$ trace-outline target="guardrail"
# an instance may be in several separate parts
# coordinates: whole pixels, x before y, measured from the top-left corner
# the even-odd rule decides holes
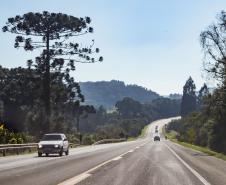
[[[16,154],[18,155],[23,152],[28,151],[30,154],[32,151],[36,151],[38,146],[38,143],[29,143],[25,144],[0,144],[0,154],[1,154],[6,157],[7,153],[12,154]],[[126,138],[122,138],[120,139],[104,139],[96,142],[92,145],[95,145],[109,143],[121,142],[126,141]],[[79,144],[70,143],[70,148],[80,146]]]
[[[0,153],[4,156],[6,156],[7,153],[13,154],[17,154],[18,155],[23,152],[28,151],[30,154],[32,151],[32,150],[36,151],[38,146],[38,143],[29,143],[25,144],[1,144],[0,147]],[[80,146],[78,145],[80,144],[69,143],[71,148],[74,147]]]
[[[26,144],[4,144],[0,145],[0,151],[4,157],[5,156],[6,156],[7,153],[10,153],[19,155],[19,153],[24,152],[27,150],[30,152],[33,150],[31,149],[37,149],[38,143],[30,143]]]
[[[120,139],[104,139],[96,142],[92,145],[104,144],[109,143],[121,142],[126,141],[126,138],[122,138]]]

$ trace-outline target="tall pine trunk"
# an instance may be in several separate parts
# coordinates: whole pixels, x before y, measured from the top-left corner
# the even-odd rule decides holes
[[[43,82],[43,92],[44,104],[46,116],[45,121],[45,127],[44,131],[47,132],[51,131],[50,130],[50,121],[51,111],[50,94],[50,62],[50,58],[49,41],[49,35],[47,32],[46,39],[46,56],[44,65],[45,67],[45,72]]]

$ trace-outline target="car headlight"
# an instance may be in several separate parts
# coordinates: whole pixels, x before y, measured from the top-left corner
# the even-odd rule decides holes
[[[38,148],[42,148],[42,145],[40,144],[39,143]]]
[[[60,146],[57,144],[55,144],[54,147],[57,148]]]

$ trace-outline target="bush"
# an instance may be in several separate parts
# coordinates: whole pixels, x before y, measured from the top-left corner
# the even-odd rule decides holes
[[[13,139],[12,137],[9,141],[10,144],[17,144],[17,139],[13,137]]]
[[[7,129],[3,127],[5,126],[2,124],[0,124],[0,144],[9,144],[7,143],[14,144],[23,144],[25,142],[27,143],[34,142],[36,141],[34,136],[27,135],[23,133],[17,133],[11,132]]]
[[[84,135],[82,139],[82,144],[85,145],[90,145],[94,143],[96,141],[93,139],[93,135]]]
[[[75,144],[79,144],[79,135],[77,134],[67,134],[68,141],[71,143]]]
[[[21,138],[17,138],[17,142],[18,144],[22,144],[23,143],[23,139]]]

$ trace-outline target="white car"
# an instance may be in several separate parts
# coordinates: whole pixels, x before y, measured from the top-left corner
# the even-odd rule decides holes
[[[45,153],[47,157],[50,154],[58,153],[61,157],[62,156],[64,151],[67,156],[69,153],[69,143],[65,135],[60,133],[53,133],[49,134],[45,134],[41,140],[38,144],[38,156],[41,157],[43,153]]]

